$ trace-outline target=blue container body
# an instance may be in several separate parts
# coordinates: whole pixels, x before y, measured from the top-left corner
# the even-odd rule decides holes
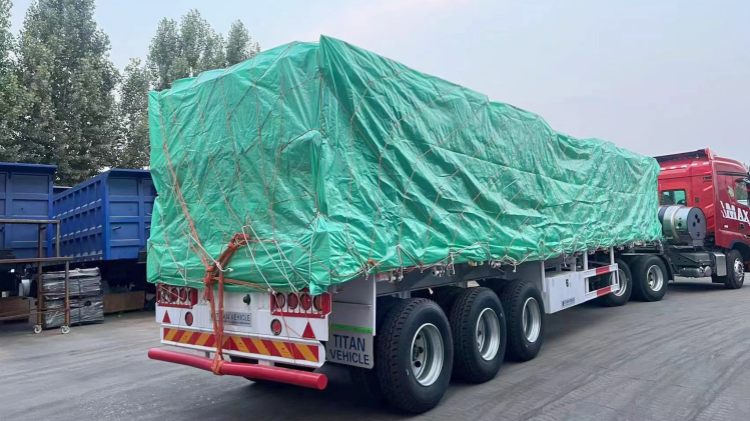
[[[52,165],[11,163],[0,162],[0,217],[18,219],[51,219],[52,211],[53,185],[56,167]],[[27,258],[38,257],[38,225],[1,224],[0,229],[0,248],[11,249],[16,258]],[[44,241],[44,250],[43,254],[47,255],[52,234],[49,228]]]
[[[106,260],[136,259],[140,251],[145,250],[147,240],[149,236],[152,210],[156,192],[149,172],[144,170],[112,169],[70,188],[54,196],[54,218],[61,220],[61,255],[72,257],[75,262]]]

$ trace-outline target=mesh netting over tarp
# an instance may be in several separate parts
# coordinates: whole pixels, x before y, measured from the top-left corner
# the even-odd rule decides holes
[[[228,277],[276,289],[298,289],[308,286],[313,294],[370,272],[466,262],[501,261],[509,264],[661,237],[657,213],[657,178],[659,167],[656,161],[596,139],[577,139],[553,131],[539,116],[502,103],[492,102],[485,96],[332,38],[322,37],[318,43],[291,43],[261,53],[244,63],[175,82],[171,89],[150,94],[151,170],[158,193],[154,208],[148,252],[148,280],[177,285],[201,286],[207,266],[222,253],[233,236],[244,233],[251,240],[234,254],[226,271]]]

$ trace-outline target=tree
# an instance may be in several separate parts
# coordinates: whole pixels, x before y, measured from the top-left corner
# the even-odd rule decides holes
[[[20,36],[19,50],[21,84],[29,96],[32,104],[24,117],[19,138],[23,145],[22,159],[33,162],[56,163],[58,167],[58,180],[63,183],[74,183],[92,176],[113,162],[113,134],[115,126],[114,109],[114,89],[118,80],[118,74],[108,56],[110,47],[108,38],[98,27],[93,18],[95,0],[37,0],[29,7]]]
[[[153,87],[159,91],[168,88],[175,79],[194,76],[203,71],[225,67],[254,56],[260,51],[259,45],[253,41],[243,23],[238,20],[233,23],[225,43],[223,36],[215,31],[197,10],[191,10],[182,17],[179,23],[174,20],[165,18],[161,20],[150,46],[147,65],[153,74]]]
[[[174,20],[165,18],[160,21],[156,34],[151,42],[148,59],[150,68],[155,76],[154,85],[157,90],[167,89],[175,79],[193,76],[205,70],[224,66],[225,62],[223,50],[223,38],[215,32],[197,10],[193,9],[183,16],[179,24]]]
[[[126,168],[143,168],[149,166],[149,133],[147,107],[150,76],[145,66],[142,65],[140,59],[131,59],[125,69],[122,83],[119,89],[119,101],[118,105],[119,125],[120,130],[117,148],[118,157],[116,166]]]
[[[227,65],[232,65],[238,63],[254,56],[260,51],[260,47],[257,42],[253,42],[245,26],[240,20],[237,20],[232,23],[228,36],[226,50],[226,59]]]
[[[12,4],[10,0],[0,0],[0,161],[17,161],[20,157],[20,144],[18,140],[18,134],[21,116],[26,103],[26,96],[19,86],[16,70],[16,63],[14,57],[15,42],[10,32],[10,11]]]
[[[211,69],[222,68],[226,66],[226,57],[224,49],[224,40],[222,35],[217,33],[210,28],[209,30],[204,47],[204,51],[198,68],[202,71]]]
[[[203,19],[197,9],[191,9],[181,20],[180,27],[181,55],[185,60],[187,66],[184,70],[188,73],[184,76],[192,76],[201,70],[199,66],[203,60],[203,56],[205,51],[210,29],[208,22]]]
[[[148,57],[148,65],[154,77],[154,89],[161,90],[168,88],[173,80],[184,77],[186,65],[185,61],[181,59],[181,40],[177,22],[173,19],[163,18],[159,23],[156,34],[152,40],[150,45]]]

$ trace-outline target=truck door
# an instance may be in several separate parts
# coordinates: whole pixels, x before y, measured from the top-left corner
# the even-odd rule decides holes
[[[748,191],[750,188],[750,184],[746,178],[740,178],[735,180],[735,197],[737,204],[737,210],[739,222],[739,233],[743,235],[746,240],[750,239],[750,205]]]
[[[750,208],[748,205],[748,188],[745,178],[740,178],[735,174],[722,174],[718,176],[718,196],[717,229],[716,244],[722,247],[730,248],[735,241],[747,242],[750,234]]]

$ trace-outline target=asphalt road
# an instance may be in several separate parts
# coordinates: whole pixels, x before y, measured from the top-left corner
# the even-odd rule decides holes
[[[750,286],[732,292],[706,282],[685,282],[672,285],[663,302],[651,303],[632,302],[621,308],[603,308],[593,305],[583,305],[548,317],[546,344],[538,358],[526,363],[506,363],[496,379],[481,385],[454,384],[438,408],[419,418],[457,420],[491,419],[580,420],[630,419],[635,420],[750,420]],[[330,387],[322,392],[283,386],[254,384],[242,378],[218,377],[206,372],[146,359],[146,349],[158,345],[158,331],[148,312],[108,318],[104,324],[76,327],[66,336],[55,330],[33,335],[22,325],[0,325],[0,420],[104,420],[108,419],[159,420],[239,419],[251,420],[318,419],[399,419],[403,417],[362,397],[344,369],[329,368]]]

